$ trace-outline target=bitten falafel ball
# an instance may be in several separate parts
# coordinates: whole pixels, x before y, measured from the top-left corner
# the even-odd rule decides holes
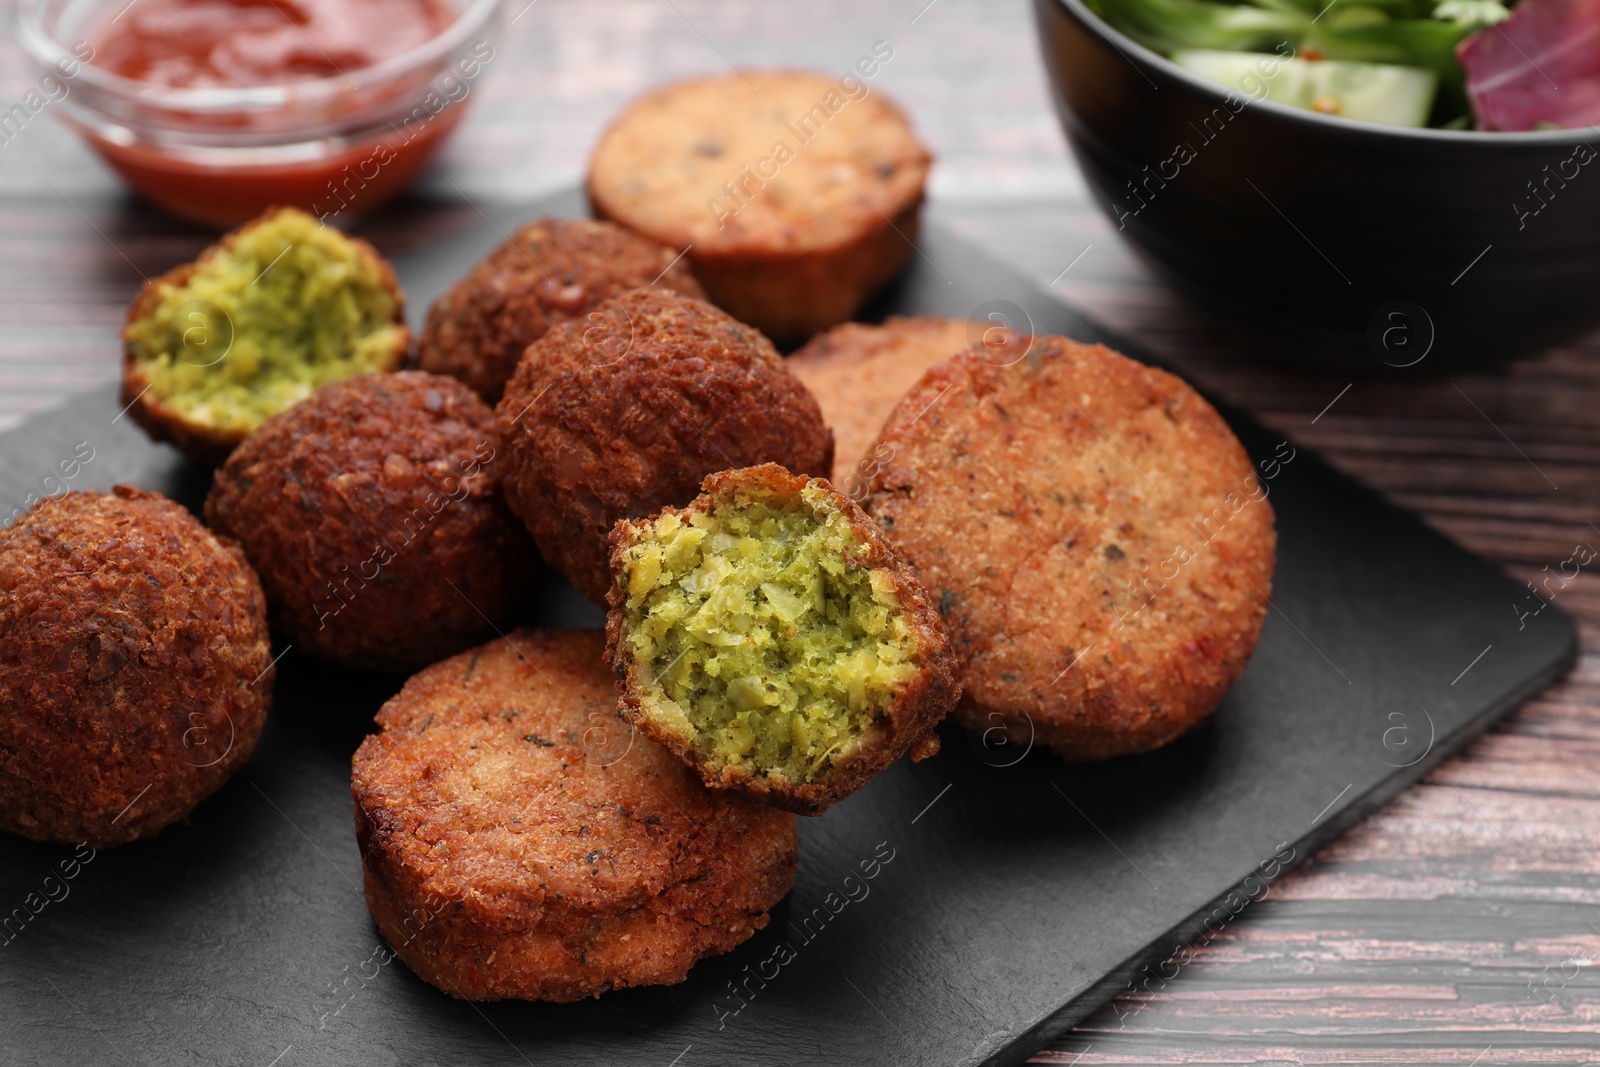
[[[933,728],[957,703],[956,661],[941,621],[913,574],[862,510],[825,480],[795,476],[773,464],[711,475],[690,506],[619,526],[614,530],[607,654],[615,670],[625,718],[698,770],[708,787],[740,791],[756,800],[807,815],[819,814],[909,751],[918,760],[939,750]]]
[[[653,285],[699,299],[705,296],[679,249],[671,248],[608,221],[544,218],[523,225],[432,305],[418,345],[419,369],[459,377],[491,404],[498,402],[523,350],[557,323],[582,317],[598,304],[631,289]]]
[[[322,386],[360,374],[398,369],[405,359],[410,336],[404,321],[404,298],[389,264],[366,242],[346,236],[303,211],[281,207],[225,236],[196,259],[146,283],[129,311],[123,337],[125,347],[122,398],[133,418],[157,441],[170,441],[193,460],[215,466],[266,418],[297,403]]]
[[[475,1001],[508,998],[570,1002],[615,988],[680,983],[695,961],[730,950],[767,925],[768,911],[788,893],[798,865],[794,816],[705,789],[689,769],[620,720],[599,632],[522,630],[419,672],[376,716],[382,732],[364,739],[353,760],[352,790],[367,904],[386,941],[419,976],[450,995]]]
[[[504,476],[507,501],[528,526],[546,559],[589,598],[602,605],[611,582],[607,540],[616,521],[640,517],[694,498],[706,474],[773,461],[795,472],[825,476],[832,466],[833,439],[817,403],[763,335],[704,302],[656,289],[639,289],[598,306],[594,318],[561,323],[527,349],[496,411],[509,461]]]
[[[155,494],[120,485],[112,493],[74,492],[41,501],[0,534],[0,828],[29,838],[103,846],[148,837],[184,817],[252,754],[265,721],[274,677],[262,587],[237,546],[212,534],[181,506]]]
[[[491,636],[516,607],[538,565],[535,549],[499,495],[500,441],[491,411],[475,393],[454,379],[416,371],[358,377],[332,386],[266,423],[240,446],[217,473],[204,511],[213,528],[237,539],[262,578],[275,626],[296,646],[330,662],[354,668],[398,671],[418,668]]]

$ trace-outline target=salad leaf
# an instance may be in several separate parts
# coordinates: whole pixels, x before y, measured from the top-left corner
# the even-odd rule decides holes
[[[1257,6],[1214,3],[1207,0],[1089,0],[1091,8],[1109,23],[1147,47],[1166,54],[1183,47],[1230,51],[1273,51],[1302,37],[1306,16],[1300,11],[1273,10]]]
[[[1091,6],[1110,23],[1147,46],[1164,53],[1189,48],[1235,51],[1281,51],[1284,45],[1314,57],[1400,64],[1433,70],[1447,83],[1460,85],[1463,73],[1454,53],[1461,41],[1505,10],[1494,0],[1454,0],[1471,5],[1480,13],[1465,20],[1456,8],[1448,19],[1435,17],[1435,0],[1252,0],[1248,3],[1219,3],[1208,0],[1092,0]]]
[[[1459,48],[1459,59],[1466,72],[1466,87],[1481,128],[1487,130],[1524,131],[1542,128],[1573,128],[1600,124],[1600,0],[1522,0],[1503,23],[1475,34]]]
[[[1439,77],[1440,95],[1434,118],[1443,122],[1466,112],[1465,75],[1456,53],[1464,40],[1505,18],[1508,9],[1498,0],[1240,0],[1226,3],[1213,0],[1089,0],[1090,6],[1109,23],[1146,46],[1166,54],[1187,49],[1268,52],[1311,59],[1343,60],[1421,68]],[[1600,8],[1600,0],[1536,0],[1540,2],[1573,3]]]
[[[1446,83],[1459,86],[1463,81],[1463,71],[1456,55],[1457,47],[1477,28],[1433,19],[1393,19],[1381,21],[1339,19],[1337,9],[1325,19],[1329,26],[1311,35],[1311,41],[1326,57],[1393,63],[1432,70]]]
[[[1314,16],[1321,16],[1331,12],[1358,6],[1375,9],[1391,18],[1431,18],[1436,0],[1331,0],[1304,0],[1303,9]]]

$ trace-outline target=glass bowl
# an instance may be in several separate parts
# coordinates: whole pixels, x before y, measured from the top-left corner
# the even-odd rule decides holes
[[[275,205],[297,206],[328,220],[369,210],[409,185],[460,122],[478,79],[493,63],[502,0],[454,0],[458,15],[440,34],[403,53],[341,75],[247,88],[174,88],[132,80],[93,64],[88,32],[106,10],[128,0],[18,0],[19,39],[38,71],[62,86],[52,108],[135,190],[174,215],[216,227],[234,226]]]

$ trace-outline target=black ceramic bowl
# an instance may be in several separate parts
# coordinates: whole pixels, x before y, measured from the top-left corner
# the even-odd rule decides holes
[[[1600,128],[1528,133],[1485,133],[1385,127],[1252,100],[1192,74],[1112,29],[1079,0],[1034,0],[1041,42],[1058,113],[1095,196],[1132,244],[1178,288],[1204,307],[1262,331],[1282,358],[1360,370],[1399,366],[1443,372],[1496,362],[1568,341],[1600,325]]]

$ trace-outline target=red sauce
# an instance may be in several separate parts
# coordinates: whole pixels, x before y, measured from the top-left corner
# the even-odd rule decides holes
[[[130,79],[170,87],[254,87],[335,76],[376,64],[427,42],[451,23],[455,11],[439,0],[137,0],[118,15],[118,5],[110,5],[89,36],[95,64]]]
[[[381,136],[303,164],[221,167],[197,164],[147,146],[117,144],[86,131],[89,142],[134,190],[173,215],[216,228],[230,228],[256,217],[275,206],[296,206],[328,221],[345,221],[373,209],[410,185],[463,115],[459,105],[440,114],[411,140],[399,135]]]
[[[342,76],[402,54],[441,34],[457,16],[451,0],[135,0],[131,7],[112,2],[88,36],[94,50],[92,64],[137,81],[175,89],[260,87]],[[137,191],[176,215],[216,226],[233,226],[277,205],[296,205],[325,218],[369,210],[410,183],[461,118],[474,80],[495,53],[482,41],[463,59],[434,73],[444,77],[419,91],[413,81],[352,92],[337,105],[342,113],[379,111],[381,122],[360,121],[367,132],[317,140],[315,151],[291,160],[211,162],[212,157],[141,141],[111,140],[86,127],[83,131],[93,147]],[[195,115],[192,121],[214,135],[231,127],[247,134],[253,126],[271,125],[275,117],[241,113]]]

